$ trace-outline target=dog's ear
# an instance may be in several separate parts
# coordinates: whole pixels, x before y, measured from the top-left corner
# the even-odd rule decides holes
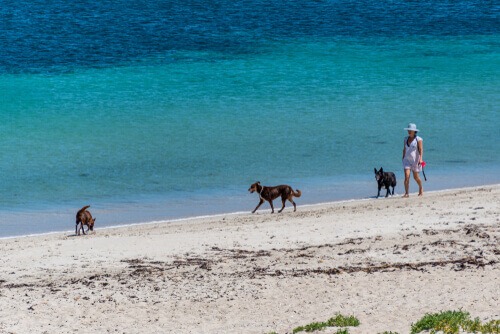
[[[381,174],[383,172],[383,168],[381,166],[380,170]]]
[[[374,170],[375,174],[377,174],[377,169],[375,167]]]
[[[257,181],[256,184],[260,185],[260,181]]]

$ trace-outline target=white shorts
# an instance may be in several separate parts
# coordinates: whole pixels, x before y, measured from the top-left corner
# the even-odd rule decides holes
[[[420,166],[418,163],[419,162],[413,162],[403,159],[403,166],[405,170],[411,170],[414,172],[421,172],[422,170],[421,164]]]

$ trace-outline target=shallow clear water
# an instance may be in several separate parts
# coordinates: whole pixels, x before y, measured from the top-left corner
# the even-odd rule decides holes
[[[424,140],[428,190],[500,182],[500,157],[495,142],[500,122],[500,44],[497,5],[487,1],[362,2],[322,1],[306,3],[276,3],[270,6],[257,2],[179,3],[119,2],[110,5],[86,2],[42,2],[8,2],[0,10],[0,181],[0,236],[72,229],[75,210],[90,203],[100,226],[254,209],[258,198],[246,193],[249,185],[258,180],[267,185],[288,183],[304,192],[299,204],[372,196],[377,193],[372,168],[382,166],[397,173],[399,193],[402,188],[401,156],[406,124],[415,121]]]

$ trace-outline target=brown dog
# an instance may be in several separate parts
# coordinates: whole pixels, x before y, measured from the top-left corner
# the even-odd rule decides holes
[[[81,229],[84,235],[86,234],[84,230],[84,225],[88,226],[87,232],[90,231],[88,230],[93,231],[94,224],[96,219],[92,217],[91,213],[86,210],[91,206],[89,205],[82,207],[77,213],[76,216],[76,226],[75,235],[80,235],[80,229]]]
[[[288,200],[293,204],[295,213],[296,209],[296,205],[294,201],[293,202],[293,197],[301,197],[301,191],[297,189],[295,193],[289,185],[282,185],[271,187],[265,186],[261,186],[259,181],[250,186],[249,191],[250,193],[257,192],[259,195],[260,200],[258,206],[251,212],[255,214],[256,210],[266,201],[269,201],[273,213],[274,213],[273,200],[281,196],[282,202],[282,208],[277,212],[281,213],[285,207],[286,200]]]

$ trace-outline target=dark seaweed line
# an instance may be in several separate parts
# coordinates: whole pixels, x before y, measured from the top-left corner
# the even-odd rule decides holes
[[[466,269],[467,265],[479,268],[483,268],[486,266],[491,266],[496,264],[499,262],[493,260],[486,262],[476,258],[468,257],[454,260],[436,261],[432,261],[416,263],[392,263],[373,266],[363,267],[359,266],[331,268],[281,270],[270,271],[265,268],[255,268],[254,272],[249,272],[249,277],[262,276],[282,276],[301,277],[313,274],[337,275],[345,273],[356,273],[361,272],[370,273],[391,271],[392,269],[397,270],[405,270],[403,269],[421,271],[426,267],[443,267],[447,265],[460,265],[455,270],[459,271]]]

